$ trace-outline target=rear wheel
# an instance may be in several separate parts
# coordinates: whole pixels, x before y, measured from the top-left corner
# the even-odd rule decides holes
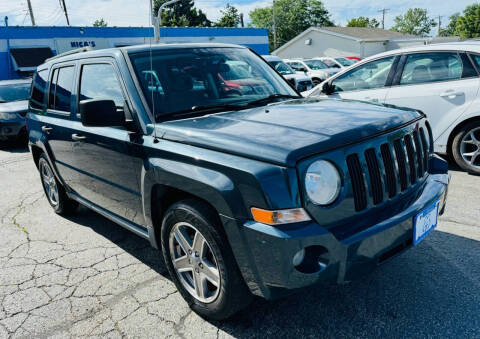
[[[312,81],[314,85],[315,86],[319,85],[322,81],[321,79],[317,78],[312,78]]]
[[[452,145],[452,153],[456,163],[463,169],[471,173],[480,175],[480,121],[475,121],[468,124],[461,129],[454,138]]]
[[[78,203],[68,197],[63,187],[56,178],[50,165],[44,153],[40,157],[38,166],[41,180],[43,188],[49,203],[57,214],[66,215],[73,213],[78,207]]]
[[[252,297],[240,273],[232,252],[224,235],[221,231],[218,219],[210,207],[200,201],[189,199],[175,204],[166,212],[163,223],[161,237],[163,255],[170,274],[177,288],[192,309],[204,318],[219,320],[227,318],[248,305]]]

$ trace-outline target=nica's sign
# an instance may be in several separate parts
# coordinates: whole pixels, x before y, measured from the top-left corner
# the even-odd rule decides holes
[[[90,47],[94,48],[96,45],[95,41],[71,41],[70,43],[72,48]]]

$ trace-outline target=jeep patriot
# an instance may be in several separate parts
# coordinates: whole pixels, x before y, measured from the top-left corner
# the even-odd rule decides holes
[[[49,203],[57,214],[73,213],[80,203],[150,242],[153,247],[160,249],[173,282],[193,310],[209,319],[225,319],[249,304],[254,295],[269,299],[282,297],[298,289],[323,283],[344,283],[369,271],[390,258],[419,243],[437,225],[437,218],[444,210],[449,177],[446,162],[434,155],[431,128],[424,115],[418,111],[344,100],[303,98],[263,59],[245,47],[221,44],[171,44],[167,45],[139,46],[71,53],[54,57],[39,66],[34,77],[27,121],[30,149]]]

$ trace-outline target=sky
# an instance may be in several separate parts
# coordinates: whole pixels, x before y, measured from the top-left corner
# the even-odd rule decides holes
[[[430,16],[437,18],[442,15],[442,27],[448,23],[448,17],[455,12],[462,12],[465,7],[479,1],[465,0],[457,0],[453,1],[443,0],[323,0],[324,3],[336,25],[345,25],[349,19],[360,16],[375,18],[380,21],[381,17],[380,9],[385,8],[389,9],[386,14],[385,23],[386,28],[392,27],[394,16],[402,14],[409,8],[418,7],[427,9]],[[65,0],[69,14],[71,25],[78,26],[91,25],[96,19],[103,18],[111,26],[149,26],[149,0]],[[195,5],[206,13],[208,18],[213,21],[218,20],[221,15],[220,11],[228,2],[238,8],[240,12],[244,13],[246,22],[250,22],[248,14],[253,9],[270,5],[273,0],[195,0]],[[58,0],[31,0],[33,11],[37,25],[48,25],[63,26],[67,24]],[[31,25],[28,14],[26,0],[0,0],[0,22],[3,26],[3,16],[8,15],[10,25]]]

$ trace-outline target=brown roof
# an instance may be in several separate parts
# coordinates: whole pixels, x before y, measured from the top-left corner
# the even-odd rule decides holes
[[[402,38],[411,38],[415,36],[405,34],[389,30],[385,30],[380,28],[351,27],[350,27],[319,27],[320,29],[330,31],[335,33],[349,36],[358,39],[379,39]]]

